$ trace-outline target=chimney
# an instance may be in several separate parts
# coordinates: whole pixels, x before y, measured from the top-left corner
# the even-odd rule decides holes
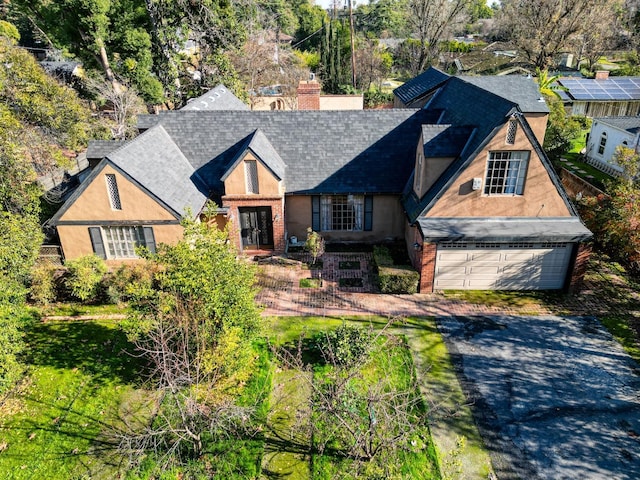
[[[321,92],[320,84],[314,79],[306,81],[300,81],[297,90],[298,106],[298,110],[320,110],[320,90]]]
[[[609,75],[609,71],[605,70],[599,70],[601,71],[596,71],[595,75],[595,79],[598,80],[604,80],[608,79]]]

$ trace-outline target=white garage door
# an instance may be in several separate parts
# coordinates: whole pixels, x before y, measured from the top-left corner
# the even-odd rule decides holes
[[[434,283],[435,289],[463,289],[486,290],[492,289],[513,290],[536,290],[559,289],[563,287],[572,252],[572,243],[476,243],[454,242],[452,243],[438,244]]]

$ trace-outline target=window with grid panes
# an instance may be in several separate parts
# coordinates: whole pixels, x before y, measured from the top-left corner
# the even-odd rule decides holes
[[[487,167],[484,192],[487,195],[521,195],[523,192],[528,162],[529,153],[522,151],[501,151],[497,152],[490,152]]]
[[[115,259],[120,258],[138,258],[135,250],[137,246],[145,246],[144,230],[142,226],[109,226],[102,228],[104,235],[107,257]]]
[[[120,210],[122,209],[120,197],[115,174],[106,174],[105,176],[109,198],[110,203],[112,210]]]
[[[604,153],[605,148],[607,141],[607,133],[605,132],[603,132],[601,136],[598,150],[598,154],[601,155]]]

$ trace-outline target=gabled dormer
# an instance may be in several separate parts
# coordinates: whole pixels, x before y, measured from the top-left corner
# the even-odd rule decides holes
[[[221,179],[224,184],[225,196],[284,196],[285,188],[284,181],[286,165],[262,131],[258,129],[249,136],[233,158]]]
[[[448,125],[423,125],[420,139],[417,149],[413,188],[414,193],[418,199],[422,198],[426,192],[430,189],[445,171],[462,152],[473,131],[472,127],[463,126],[459,127]]]

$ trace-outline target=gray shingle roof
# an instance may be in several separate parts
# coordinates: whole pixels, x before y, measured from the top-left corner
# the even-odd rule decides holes
[[[258,129],[247,138],[246,145],[239,149],[234,159],[220,180],[224,181],[235,167],[244,157],[249,150],[267,166],[279,180],[283,180],[285,176],[286,165],[280,156],[271,144],[262,131]]]
[[[141,134],[134,140],[107,155],[108,159],[138,182],[180,216],[184,215],[188,208],[194,216],[200,212],[207,200],[207,190],[195,170],[169,136],[162,126],[158,125]]]
[[[224,85],[220,84],[206,93],[196,98],[192,99],[183,107],[179,110],[186,111],[192,110],[197,111],[240,110],[249,110],[249,106],[244,103],[239,99],[228,89]]]
[[[161,124],[198,173],[213,190],[220,192],[222,187],[220,180],[246,143],[246,139],[259,128],[286,165],[286,193],[401,193],[414,165],[415,151],[422,123],[433,123],[437,120],[432,113],[409,109],[392,110],[338,111],[237,111],[197,112],[189,111],[163,112],[159,115],[145,116],[139,119],[139,126],[146,128],[156,123]]]
[[[441,85],[451,76],[433,67],[429,67],[426,71],[393,90],[393,92],[405,105],[409,104],[439,87]]]
[[[517,104],[523,113],[549,113],[549,109],[543,97],[540,93],[537,84],[533,78],[513,75],[514,76],[463,76],[457,77],[463,80],[477,86]]]
[[[640,132],[640,117],[634,116],[617,116],[615,117],[602,117],[596,118],[593,120],[603,124],[609,125],[621,130],[624,130],[632,134],[636,134]]]
[[[424,154],[425,158],[436,157],[458,157],[464,148],[474,128],[467,126],[458,127],[450,125],[423,125],[422,130],[422,134],[424,145]]]
[[[569,242],[584,241],[592,236],[591,232],[583,225],[578,217],[565,217],[555,218],[545,217],[523,218],[469,218],[465,217],[453,218],[445,218],[421,217],[418,221],[424,236],[425,241],[470,241],[493,242],[524,241]]]
[[[108,155],[108,154],[124,145],[127,142],[123,140],[91,140],[89,143],[86,154],[88,160],[100,160]]]

